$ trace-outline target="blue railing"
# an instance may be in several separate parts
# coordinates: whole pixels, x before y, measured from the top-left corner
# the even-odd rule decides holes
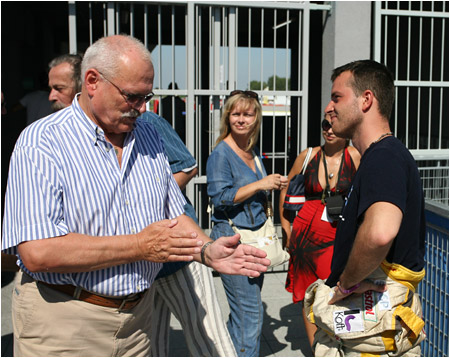
[[[448,234],[449,230],[448,207],[427,202],[426,209],[427,230],[426,231],[426,252],[425,256],[426,266],[426,274],[424,279],[419,286],[419,293],[422,299],[423,310],[423,314],[425,321],[425,331],[427,336],[426,340],[422,342],[422,355],[426,357],[449,357],[449,257],[449,238]]]

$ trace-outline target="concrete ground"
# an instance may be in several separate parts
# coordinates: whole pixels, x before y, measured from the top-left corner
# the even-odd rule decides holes
[[[261,342],[260,357],[296,357],[311,356],[311,351],[309,347],[301,317],[300,306],[292,303],[291,294],[285,291],[284,286],[286,272],[272,272],[266,274],[262,291],[262,298],[265,311],[263,330]],[[2,336],[1,357],[12,357],[12,352],[11,296],[13,288],[12,275],[8,273],[2,273],[1,314],[1,332]],[[170,349],[170,356],[177,357],[189,356],[181,327],[178,321],[172,315],[171,324]],[[220,277],[214,277],[215,284],[224,319],[226,320],[229,313],[228,305]]]

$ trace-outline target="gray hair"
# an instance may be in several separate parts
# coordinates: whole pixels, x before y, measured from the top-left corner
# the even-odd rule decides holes
[[[131,50],[137,50],[143,60],[152,64],[151,54],[141,41],[128,35],[116,35],[112,36],[101,38],[92,44],[86,51],[81,66],[83,84],[86,72],[93,67],[109,78],[115,78],[120,71],[120,68],[122,64],[121,60],[122,56]],[[115,41],[111,40],[113,37]]]
[[[49,64],[49,70],[61,64],[65,63],[69,63],[72,68],[72,79],[74,83],[74,89],[76,93],[80,92],[81,90],[82,79],[81,78],[81,64],[83,59],[82,55],[76,54],[64,54],[53,59]]]

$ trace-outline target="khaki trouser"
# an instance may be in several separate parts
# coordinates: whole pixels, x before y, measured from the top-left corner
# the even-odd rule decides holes
[[[304,305],[308,320],[316,324],[318,328],[313,345],[315,356],[415,356],[420,355],[420,342],[425,339],[424,326],[420,299],[415,292],[417,285],[424,276],[424,269],[420,272],[414,272],[399,265],[383,263],[368,279],[386,282],[387,290],[384,294],[368,291],[362,294],[353,294],[333,305],[327,305],[334,291],[320,279],[307,288]]]
[[[146,356],[150,356],[150,316],[148,312],[150,295],[148,290],[139,303],[131,311],[120,312],[116,309],[96,305],[71,299],[65,294],[51,289],[44,285],[38,283],[29,276],[21,271],[16,277],[12,306],[14,335],[14,356]]]

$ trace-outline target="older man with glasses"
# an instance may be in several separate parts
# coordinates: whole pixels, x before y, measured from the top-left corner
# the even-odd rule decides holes
[[[72,105],[26,128],[18,140],[11,161],[5,204],[2,251],[17,255],[21,270],[16,279],[13,301],[14,350],[16,356],[150,356],[150,340],[151,322],[148,310],[150,300],[149,289],[163,262],[188,261],[195,260],[212,267],[219,272],[257,277],[266,270],[270,262],[263,251],[247,245],[238,245],[239,235],[220,238],[213,243],[184,212],[185,201],[170,169],[161,139],[152,125],[139,117],[145,110],[145,102],[151,98],[154,73],[149,51],[138,41],[125,35],[101,38],[87,49],[82,64],[82,92],[74,98]]]

